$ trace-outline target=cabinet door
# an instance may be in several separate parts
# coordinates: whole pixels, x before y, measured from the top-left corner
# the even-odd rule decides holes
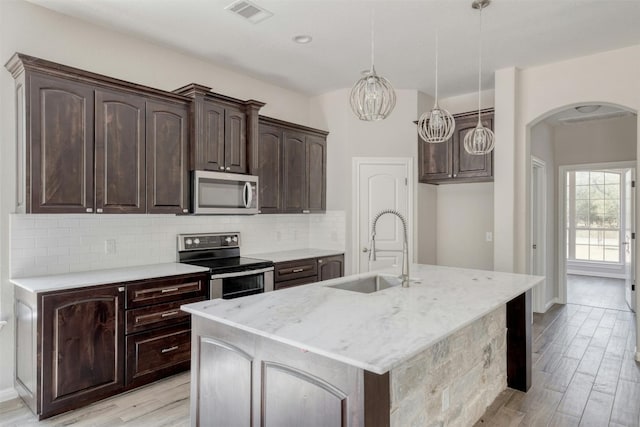
[[[117,285],[107,287],[53,293],[41,296],[42,329],[42,417],[48,416],[79,407],[121,391],[124,385],[124,294]]]
[[[326,139],[315,136],[307,136],[306,141],[307,145],[306,150],[306,173],[307,209],[311,212],[324,212],[326,209]]]
[[[258,167],[255,173],[259,178],[259,197],[258,199],[260,212],[264,214],[269,213],[279,213],[282,209],[282,164],[281,166],[282,158],[283,134],[282,130],[275,127],[261,124],[259,128],[259,138],[257,152],[258,159],[257,160]]]
[[[493,157],[493,152],[485,155],[474,155],[467,153],[464,147],[464,139],[465,135],[476,127],[477,123],[477,116],[470,116],[456,121],[456,127],[453,138],[454,155],[453,168],[453,177],[456,179],[472,178],[476,181],[491,180],[493,175],[492,171]],[[493,130],[493,114],[482,114],[482,121],[483,125]]]
[[[453,175],[453,148],[452,139],[441,143],[427,143],[418,136],[418,150],[419,156],[418,160],[419,168],[419,181],[425,183],[437,182],[443,180],[451,179]]]
[[[225,112],[224,108],[218,105],[205,101],[203,104],[202,129],[202,133],[197,141],[198,147],[196,147],[197,163],[196,168],[200,170],[219,171],[224,171],[225,167],[224,165],[225,121]]]
[[[236,173],[247,173],[246,150],[246,117],[245,113],[239,110],[231,108],[225,108],[225,128],[224,137],[225,141],[224,148],[224,163],[226,171]]]
[[[146,209],[145,190],[145,98],[122,92],[101,89],[96,91],[95,146],[96,211],[108,213],[144,213]]]
[[[302,213],[307,207],[306,172],[307,168],[306,163],[306,150],[305,135],[299,132],[285,131],[283,139],[283,212],[296,213]]]
[[[147,213],[188,213],[188,161],[187,157],[188,141],[188,106],[183,104],[166,103],[155,101],[148,101],[146,107],[146,150]]]
[[[318,259],[318,281],[328,280],[331,279],[341,277],[344,275],[344,255],[336,255],[338,256],[333,256],[321,258]]]
[[[27,211],[34,213],[75,213],[92,212],[94,205],[94,95],[93,88],[87,85],[58,78],[33,73],[29,79],[29,100],[28,121],[31,134],[27,154],[30,164],[27,180]]]

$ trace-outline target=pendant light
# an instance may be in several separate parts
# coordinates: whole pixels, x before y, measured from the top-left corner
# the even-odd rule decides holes
[[[356,82],[353,87],[350,94],[350,104],[354,113],[360,120],[367,121],[376,121],[385,119],[391,113],[395,106],[396,100],[396,95],[391,84],[387,79],[376,74],[374,63],[374,12],[372,9],[371,18],[371,67],[369,71],[365,72],[363,77]]]
[[[481,86],[482,64],[481,60],[482,56],[482,10],[490,5],[490,0],[473,0],[472,7],[479,10],[480,19],[479,20],[479,43],[478,66],[478,122],[475,128],[467,133],[464,138],[464,145],[465,149],[469,154],[476,155],[484,155],[489,153],[493,150],[495,142],[495,137],[493,132],[488,128],[483,126],[481,122]]]
[[[420,118],[418,122],[418,133],[423,140],[429,143],[440,143],[446,141],[452,137],[455,126],[455,120],[451,114],[445,109],[440,108],[438,104],[438,69],[439,47],[439,31],[436,29],[436,54],[435,85],[435,102],[433,107],[429,112],[425,112]]]

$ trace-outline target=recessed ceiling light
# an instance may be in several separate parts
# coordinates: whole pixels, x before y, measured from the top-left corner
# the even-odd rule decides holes
[[[307,44],[311,42],[312,40],[312,36],[308,35],[296,35],[298,36],[294,36],[292,40],[297,43],[300,44]]]
[[[599,105],[583,105],[579,106],[574,107],[578,112],[587,114],[588,113],[592,113],[598,110],[601,106]]]

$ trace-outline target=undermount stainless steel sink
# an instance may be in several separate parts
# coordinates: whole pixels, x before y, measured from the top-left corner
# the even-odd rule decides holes
[[[378,274],[367,277],[361,277],[326,287],[331,288],[363,293],[372,293],[393,287],[402,285],[402,282],[398,276]]]

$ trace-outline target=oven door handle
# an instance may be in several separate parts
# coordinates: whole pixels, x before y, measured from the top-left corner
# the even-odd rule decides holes
[[[266,268],[247,271],[217,274],[211,274],[211,280],[227,278],[232,277],[239,277],[253,275],[260,274],[272,271],[274,271],[274,267],[268,267]]]

